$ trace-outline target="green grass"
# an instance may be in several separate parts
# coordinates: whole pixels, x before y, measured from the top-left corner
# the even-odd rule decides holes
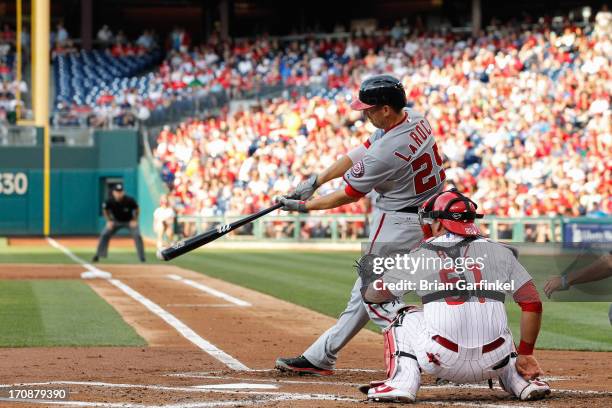
[[[83,282],[74,280],[0,280],[0,347],[68,346],[143,346],[147,344],[130,326],[125,323],[116,311]]]
[[[206,250],[183,256],[170,263],[228,281],[305,307],[335,317],[344,309],[356,276],[352,266],[358,254],[353,252],[288,251],[271,250]],[[555,302],[545,301],[543,324],[538,344],[538,348],[612,351],[612,327],[608,319],[609,302]],[[61,253],[52,249],[40,248],[36,251],[17,249],[5,250],[0,248],[0,262],[71,263],[70,259]],[[571,257],[566,260],[548,256],[522,256],[521,261],[534,277],[537,287],[541,289],[547,276],[551,274],[558,274],[564,264],[571,262]],[[133,250],[121,248],[111,250],[110,258],[101,262],[101,269],[105,263],[137,263],[137,258]],[[514,302],[506,301],[506,307],[512,331],[517,335],[520,310]],[[90,261],[93,252],[84,249],[72,248],[77,256]],[[158,263],[151,251],[146,255],[150,263]],[[371,323],[368,328],[376,330]]]

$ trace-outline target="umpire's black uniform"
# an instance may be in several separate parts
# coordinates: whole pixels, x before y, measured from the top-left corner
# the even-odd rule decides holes
[[[111,236],[121,228],[128,228],[134,240],[140,261],[145,263],[145,258],[143,242],[138,225],[139,208],[137,202],[131,197],[124,194],[123,184],[117,184],[113,187],[112,196],[103,203],[103,213],[108,223],[101,234],[96,253],[92,260],[96,263],[100,257],[106,257],[108,252],[108,246]]]

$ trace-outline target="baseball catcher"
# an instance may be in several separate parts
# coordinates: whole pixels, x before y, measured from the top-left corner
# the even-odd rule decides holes
[[[396,266],[387,270],[363,290],[364,302],[378,304],[400,298],[409,291],[415,291],[422,301],[423,309],[412,306],[404,308],[384,331],[387,380],[371,383],[366,392],[370,400],[392,402],[410,402],[415,400],[420,384],[421,370],[430,375],[457,383],[469,383],[498,378],[502,389],[522,400],[534,400],[543,398],[550,393],[549,385],[537,378],[542,372],[533,352],[541,322],[542,304],[531,277],[517,259],[515,251],[504,245],[483,238],[473,220],[483,216],[476,213],[477,205],[454,189],[436,195],[427,201],[419,211],[419,219],[426,239],[413,250],[407,253],[408,265],[417,266],[410,270]],[[508,325],[504,302],[507,293],[521,306],[520,343],[516,349]]]

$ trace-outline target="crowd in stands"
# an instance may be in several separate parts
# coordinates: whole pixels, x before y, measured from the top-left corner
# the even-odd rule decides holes
[[[598,12],[593,26],[578,26],[569,21],[554,28],[548,20],[526,28],[520,24],[500,24],[476,36],[418,30],[398,23],[386,33],[354,33],[348,36],[285,41],[262,36],[255,39],[224,41],[214,33],[206,43],[194,46],[188,33],[177,27],[165,43],[166,57],[158,67],[150,57],[161,44],[154,32],[146,31],[131,44],[122,32],[102,26],[96,38],[108,47],[94,64],[109,66],[149,59],[152,63],[118,76],[102,87],[86,75],[80,83],[82,94],[71,92],[65,100],[56,100],[56,124],[83,124],[83,114],[89,126],[131,125],[179,99],[223,91],[231,97],[256,96],[270,86],[288,90],[282,99],[264,100],[253,107],[223,112],[217,117],[187,121],[176,128],[162,130],[155,153],[170,191],[169,198],[178,215],[231,215],[251,213],[269,204],[273,195],[285,193],[310,174],[323,169],[350,148],[364,141],[373,129],[346,105],[361,81],[369,75],[386,72],[400,77],[413,107],[426,113],[446,159],[448,182],[469,193],[487,214],[503,216],[612,215],[610,94],[612,43],[610,39],[610,12]],[[14,75],[14,58],[0,46],[0,118],[5,118],[16,105]],[[94,57],[76,49],[61,22],[52,35],[54,61]],[[335,211],[356,214],[368,213],[369,201],[365,200]],[[341,232],[346,235],[364,234],[365,224],[349,224]],[[318,223],[303,228],[311,236],[329,233]],[[3,41],[14,35],[6,26],[1,34]],[[333,183],[321,190],[321,195],[341,186]],[[194,225],[184,225],[184,234],[190,233]],[[75,85],[74,77],[68,75],[66,84]],[[271,234],[288,227],[272,226]]]
[[[323,169],[350,148],[364,141],[373,129],[347,107],[347,98],[354,93],[358,83],[370,74],[389,72],[402,79],[413,107],[427,114],[446,159],[448,182],[471,195],[488,215],[510,216],[597,215],[612,214],[610,94],[612,44],[607,27],[581,28],[566,21],[565,26],[553,30],[548,22],[542,22],[530,31],[517,24],[502,25],[477,37],[396,30],[394,35],[355,36],[347,40],[316,40],[290,43],[285,49],[274,41],[261,38],[252,43],[235,43],[232,49],[223,44],[223,52],[216,52],[215,39],[191,53],[173,51],[165,64],[177,81],[185,84],[197,79],[202,82],[221,81],[221,86],[242,90],[260,83],[315,86],[344,89],[332,97],[305,97],[297,95],[263,102],[254,108],[225,113],[219,117],[185,122],[176,129],[165,129],[159,135],[156,155],[178,214],[248,214],[268,205],[273,195],[290,191],[300,180]],[[336,211],[365,214],[367,199]],[[206,71],[222,60],[225,71]],[[340,186],[333,183],[320,191],[321,195]],[[233,77],[230,66],[240,74]]]
[[[10,25],[5,24],[0,33],[0,123],[4,123],[15,124],[17,117],[17,111],[20,110],[20,113],[23,117],[25,113],[25,106],[23,101],[28,92],[28,87],[26,81],[17,79],[15,45],[16,37],[15,32]],[[28,46],[29,42],[29,37],[27,34],[22,37],[22,44],[24,48]]]
[[[309,98],[301,97],[296,100],[277,99],[258,106],[238,111],[230,115],[186,122],[173,130],[166,128],[159,135],[155,155],[162,168],[162,178],[171,190],[170,199],[179,215],[200,215],[204,216],[249,214],[269,205],[274,195],[285,194],[300,180],[329,166],[342,153],[365,140],[370,131],[358,114],[351,111],[345,98],[336,100],[319,97]],[[369,200],[363,200],[325,213],[342,213],[365,214],[369,212]],[[359,230],[363,232],[363,221],[342,224],[340,234],[356,236]],[[311,235],[324,236],[319,223],[308,221],[301,232]],[[340,180],[324,185],[319,191],[323,194],[341,186]],[[193,226],[187,224],[188,232],[192,232]]]
[[[138,120],[146,120],[150,115],[151,110],[167,102],[160,92],[161,84],[155,80],[155,75],[149,71],[154,70],[162,58],[162,52],[158,49],[156,34],[151,30],[146,30],[132,43],[120,29],[114,34],[106,24],[97,33],[95,50],[90,51],[80,50],[76,48],[62,24],[58,23],[57,28],[52,35],[53,52],[52,57],[55,86],[55,107],[51,120],[52,124],[58,126],[127,127],[134,126]]]
[[[86,125],[94,127],[133,126],[137,119],[146,119],[150,114],[150,110],[164,103],[163,94],[157,90],[162,87],[155,79],[154,74],[138,76],[133,75],[155,65],[161,57],[160,51],[136,55],[126,55],[114,57],[109,52],[94,50],[55,56],[53,63],[54,68],[55,98],[55,110],[52,120],[53,125],[70,126]]]

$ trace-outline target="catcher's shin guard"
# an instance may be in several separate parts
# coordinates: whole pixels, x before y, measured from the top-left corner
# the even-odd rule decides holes
[[[394,323],[384,330],[385,348],[385,361],[387,378],[383,384],[373,384],[368,393],[368,399],[380,401],[413,401],[420,386],[420,372],[417,361],[416,356],[409,352],[401,350],[409,346],[402,343],[397,337],[401,328]],[[398,399],[395,397],[402,397]]]
[[[400,350],[406,345],[400,345],[397,340],[397,333],[398,327],[395,323],[386,328],[383,332],[385,359],[387,380],[393,378],[397,372],[400,362],[399,358],[409,358],[417,362],[416,356],[410,352]]]
[[[398,362],[398,357],[397,353],[398,349],[396,340],[395,335],[395,331],[396,327],[392,325],[383,330],[384,346],[384,354],[386,369],[386,378],[389,379],[393,378],[397,370]]]
[[[407,345],[401,344],[398,340],[398,330],[401,330],[402,323],[405,315],[419,310],[418,306],[410,305],[406,305],[399,309],[396,317],[390,325],[383,330],[385,357],[387,379],[390,379],[394,377],[397,371],[399,364],[399,358],[403,357],[413,359],[416,363],[417,359],[416,356],[410,352],[402,351],[408,348]]]

